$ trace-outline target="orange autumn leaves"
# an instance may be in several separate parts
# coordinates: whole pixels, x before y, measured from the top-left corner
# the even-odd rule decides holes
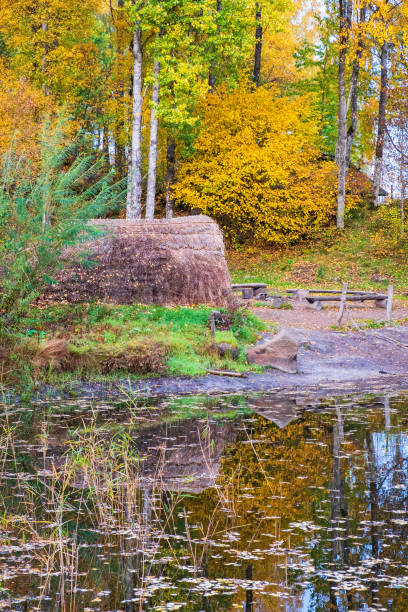
[[[336,214],[336,172],[334,162],[323,159],[318,145],[317,125],[312,116],[309,101],[306,97],[297,98],[281,97],[275,89],[260,88],[254,91],[242,87],[231,94],[223,92],[209,96],[204,104],[201,130],[196,143],[194,155],[181,166],[178,181],[174,191],[177,200],[192,209],[196,208],[216,218],[232,242],[253,241],[280,244],[289,244],[320,232]]]
[[[43,118],[47,108],[47,101],[42,92],[31,86],[27,79],[17,77],[0,62],[0,156],[12,148],[17,153],[30,150],[32,158],[36,158],[38,151],[38,136]]]

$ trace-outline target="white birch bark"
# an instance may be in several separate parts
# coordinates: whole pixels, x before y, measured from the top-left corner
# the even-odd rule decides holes
[[[153,68],[154,80],[152,91],[152,103],[150,123],[149,163],[148,166],[148,177],[146,199],[146,219],[154,219],[156,188],[157,162],[158,138],[158,124],[157,107],[159,100],[159,81],[160,63],[155,60]]]
[[[338,100],[339,104],[338,117],[338,135],[336,151],[336,160],[338,168],[337,218],[337,227],[344,230],[344,220],[346,189],[347,167],[347,110],[346,89],[345,74],[346,70],[347,50],[349,39],[349,31],[351,26],[352,6],[352,0],[339,0],[339,17],[340,21],[339,36],[339,47],[338,90]]]
[[[130,171],[128,183],[127,216],[128,219],[141,219],[142,179],[142,104],[143,100],[142,91],[142,56],[141,31],[137,26],[134,33],[133,42],[134,70],[133,71],[133,98],[132,121],[132,134],[130,164]]]
[[[379,201],[379,193],[381,185],[383,168],[383,162],[384,146],[386,127],[386,108],[388,93],[388,52],[389,46],[387,42],[384,42],[381,48],[381,55],[380,53],[381,65],[380,92],[379,100],[378,121],[376,145],[374,174],[373,181],[373,195],[374,205],[378,207]]]

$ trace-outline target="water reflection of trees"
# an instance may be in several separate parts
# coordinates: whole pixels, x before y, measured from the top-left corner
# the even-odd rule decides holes
[[[376,403],[360,406],[340,405],[313,413],[301,413],[296,421],[281,429],[265,419],[254,417],[223,455],[220,482],[232,500],[235,512],[228,523],[239,532],[239,541],[234,544],[234,550],[255,551],[271,541],[282,542],[274,554],[261,555],[263,560],[254,558],[250,564],[241,564],[242,570],[225,567],[228,555],[209,563],[209,573],[227,576],[240,571],[243,579],[250,570],[254,580],[268,580],[277,585],[270,590],[293,592],[311,582],[315,588],[308,604],[310,610],[356,610],[365,605],[386,609],[408,609],[408,599],[394,588],[399,576],[403,576],[407,561],[407,481],[408,445],[406,433],[394,429],[398,419],[404,423],[404,411],[397,415],[389,398],[376,399]],[[315,573],[309,581],[294,562],[296,554],[306,551],[313,563]],[[306,601],[298,593],[286,609],[305,609]],[[261,598],[267,611],[279,609],[276,600],[264,594]],[[258,596],[247,589],[248,607]],[[308,524],[320,526],[320,532],[310,534]],[[194,503],[189,507],[198,510]],[[303,523],[303,530],[297,527]]]

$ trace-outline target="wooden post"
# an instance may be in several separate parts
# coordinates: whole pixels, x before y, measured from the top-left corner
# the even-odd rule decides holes
[[[391,320],[392,314],[393,293],[393,285],[390,284],[388,287],[388,292],[386,308],[386,317],[388,322],[392,321]]]
[[[339,311],[337,319],[337,325],[340,326],[344,313],[346,302],[348,283],[343,283]]]
[[[210,314],[209,321],[211,333],[212,338],[215,338],[216,334],[216,317],[217,311],[212,311]]]

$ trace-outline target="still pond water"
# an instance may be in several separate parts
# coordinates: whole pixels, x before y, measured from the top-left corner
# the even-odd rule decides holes
[[[275,611],[383,610],[397,612],[408,611],[408,396],[322,399],[259,396],[195,397],[137,401],[132,398],[121,404],[75,400],[61,404],[39,404],[26,408],[2,404],[0,430],[0,609],[22,611],[142,611],[153,610],[270,612]]]

